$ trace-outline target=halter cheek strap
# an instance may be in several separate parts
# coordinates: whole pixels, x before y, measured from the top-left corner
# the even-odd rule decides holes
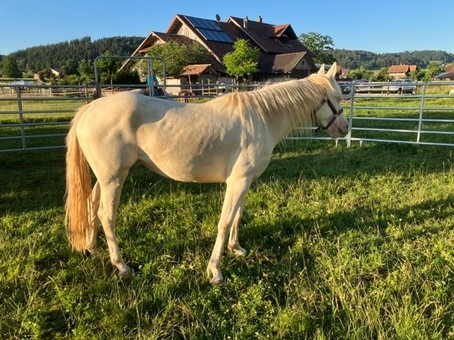
[[[342,107],[338,110],[337,110],[329,98],[325,99],[324,98],[321,102],[320,107],[315,113],[314,111],[314,117],[316,113],[324,104],[328,104],[333,114],[332,118],[330,120],[327,125],[323,126],[323,125],[317,127],[316,130],[317,131],[321,130],[325,130],[329,128],[334,122],[337,118],[337,117],[343,113],[343,109]]]

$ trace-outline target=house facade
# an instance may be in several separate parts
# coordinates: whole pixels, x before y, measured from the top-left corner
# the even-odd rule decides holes
[[[390,78],[405,78],[409,76],[411,72],[419,70],[417,65],[391,65],[388,70],[388,74]]]
[[[313,53],[301,43],[290,24],[276,25],[264,23],[261,17],[254,21],[247,18],[230,17],[225,21],[221,21],[218,15],[215,20],[200,18],[179,14],[173,18],[165,33],[151,32],[142,42],[133,53],[131,57],[145,56],[150,49],[156,44],[161,44],[173,41],[190,44],[195,41],[201,44],[209,53],[206,63],[197,67],[187,68],[176,78],[185,79],[189,83],[196,81],[208,71],[211,79],[215,76],[220,77],[226,76],[226,70],[222,61],[225,54],[233,51],[233,44],[238,39],[246,39],[252,47],[257,47],[260,52],[258,68],[259,72],[253,75],[253,81],[270,81],[285,78],[302,78],[314,72],[316,68],[312,60]],[[122,65],[122,69],[132,67],[137,59],[130,58]],[[186,76],[192,76],[191,80]]]

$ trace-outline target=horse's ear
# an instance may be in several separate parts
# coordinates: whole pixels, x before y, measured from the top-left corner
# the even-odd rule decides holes
[[[319,69],[317,74],[322,75],[326,74],[325,73],[325,64],[322,64]]]
[[[329,70],[326,75],[330,78],[335,79],[335,78],[337,71],[337,62],[334,62]]]

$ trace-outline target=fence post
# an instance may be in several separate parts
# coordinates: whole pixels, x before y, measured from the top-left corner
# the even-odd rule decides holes
[[[426,84],[424,84],[422,88],[422,92],[421,99],[419,114],[418,124],[417,139],[416,143],[420,143],[421,132],[422,128],[423,118],[424,104],[425,100]]]
[[[349,108],[350,112],[348,126],[348,132],[346,136],[347,147],[349,148],[351,147],[352,127],[353,121],[354,107],[354,103],[355,89],[353,83],[352,83],[350,91],[350,106]]]
[[[15,89],[17,96],[18,110],[20,125],[20,132],[21,136],[22,148],[24,150],[27,148],[24,124],[23,109],[21,93],[21,89],[19,85],[15,85]]]

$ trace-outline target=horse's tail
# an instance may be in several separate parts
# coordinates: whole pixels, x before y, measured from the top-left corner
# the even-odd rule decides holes
[[[91,178],[89,165],[79,144],[76,131],[79,120],[88,107],[88,103],[80,109],[72,120],[70,129],[66,139],[67,152],[66,153],[66,199],[65,208],[66,212],[65,223],[67,237],[73,248],[78,251],[85,251],[87,248],[87,235],[90,235],[95,225],[90,217],[91,209],[91,202],[90,198],[91,192]]]

